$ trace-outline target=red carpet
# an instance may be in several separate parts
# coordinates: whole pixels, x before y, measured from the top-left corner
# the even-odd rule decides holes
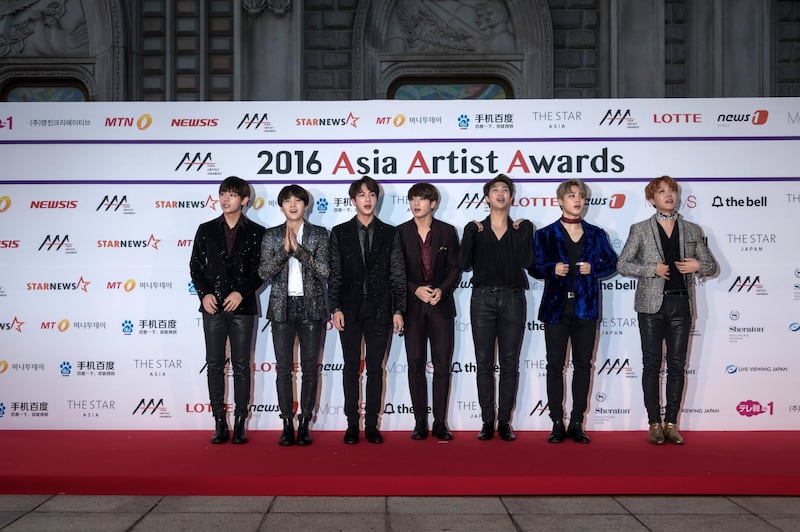
[[[475,432],[460,432],[452,442],[412,441],[407,432],[387,432],[384,444],[343,445],[340,432],[313,432],[314,443],[309,447],[278,447],[278,431],[250,431],[248,445],[209,445],[210,431],[0,431],[0,494],[57,494],[262,495],[463,495],[642,494],[800,495],[800,462],[796,458],[800,442],[800,432],[684,432],[685,446],[654,446],[646,443],[646,432],[594,432],[591,445],[580,445],[569,441],[559,445],[546,444],[546,432],[518,432],[517,442],[477,441]]]

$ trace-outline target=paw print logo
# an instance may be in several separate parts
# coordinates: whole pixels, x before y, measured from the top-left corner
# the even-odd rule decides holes
[[[67,361],[63,361],[60,365],[60,374],[65,377],[66,377],[70,376],[72,368],[71,363]]]
[[[464,114],[462,114],[458,116],[458,127],[463,130],[463,129],[467,129],[469,126],[470,121],[468,116]]]
[[[189,294],[193,295],[197,295],[197,291],[193,281],[189,281],[187,284],[187,286]]]
[[[324,213],[327,212],[328,207],[328,203],[326,199],[325,198],[321,198],[317,200],[316,205],[318,212]]]
[[[134,327],[132,322],[129,320],[125,320],[122,324],[122,332],[126,335],[131,335]]]
[[[4,403],[0,402],[0,418],[4,417],[5,413],[5,407]]]

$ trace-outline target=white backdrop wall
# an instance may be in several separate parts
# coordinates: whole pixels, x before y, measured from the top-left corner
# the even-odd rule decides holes
[[[313,194],[308,220],[329,228],[355,215],[347,196],[347,185],[365,173],[382,182],[381,219],[397,224],[410,218],[405,194],[412,182],[435,182],[444,197],[435,215],[459,228],[488,212],[481,200],[482,183],[503,171],[518,183],[512,218],[527,218],[540,228],[559,217],[554,188],[566,177],[582,177],[592,189],[585,219],[606,229],[618,253],[632,223],[653,214],[642,190],[650,178],[669,173],[682,184],[682,215],[703,227],[720,265],[720,274],[697,285],[696,325],[692,337],[682,427],[692,430],[800,429],[800,397],[796,386],[800,364],[800,173],[800,99],[783,99],[301,102],[0,104],[0,429],[196,429],[210,426],[201,322],[187,267],[196,225],[219,215],[216,190],[222,178],[235,174],[252,182],[255,194],[247,216],[268,227],[283,222],[274,199],[283,184],[300,183]],[[593,430],[640,429],[647,423],[641,396],[641,359],[632,279],[615,276],[603,283],[603,305],[586,428]],[[531,279],[514,425],[518,430],[550,429],[545,388],[545,350],[541,323],[536,318],[543,285]],[[469,315],[470,272],[465,272],[456,293],[458,313],[449,421],[454,429],[477,429],[480,423]],[[251,429],[278,429],[274,357],[268,323],[261,316],[255,341]],[[339,335],[331,330],[325,338],[316,429],[344,429]],[[395,338],[387,358],[384,430],[409,430],[413,425],[402,339]],[[265,310],[269,287],[259,297]]]

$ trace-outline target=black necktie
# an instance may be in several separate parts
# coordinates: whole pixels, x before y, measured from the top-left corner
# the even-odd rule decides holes
[[[370,250],[369,230],[367,226],[362,226],[361,228],[363,232],[363,243],[362,241],[363,255],[364,263],[367,264]]]

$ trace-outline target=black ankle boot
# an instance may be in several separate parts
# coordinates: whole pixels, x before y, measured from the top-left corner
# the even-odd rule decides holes
[[[299,419],[296,442],[299,446],[310,445],[312,442],[310,435],[309,428],[310,417],[301,416]]]
[[[294,428],[293,417],[288,417],[283,419],[283,430],[279,439],[279,445],[284,446],[290,446],[295,444],[295,437]]]
[[[229,438],[229,432],[226,418],[225,416],[215,417],[215,431],[211,441],[212,444],[221,444],[227,442]]]
[[[236,416],[234,425],[232,443],[235,444],[242,444],[247,443],[248,439],[247,439],[245,426],[246,418],[242,417]]]

